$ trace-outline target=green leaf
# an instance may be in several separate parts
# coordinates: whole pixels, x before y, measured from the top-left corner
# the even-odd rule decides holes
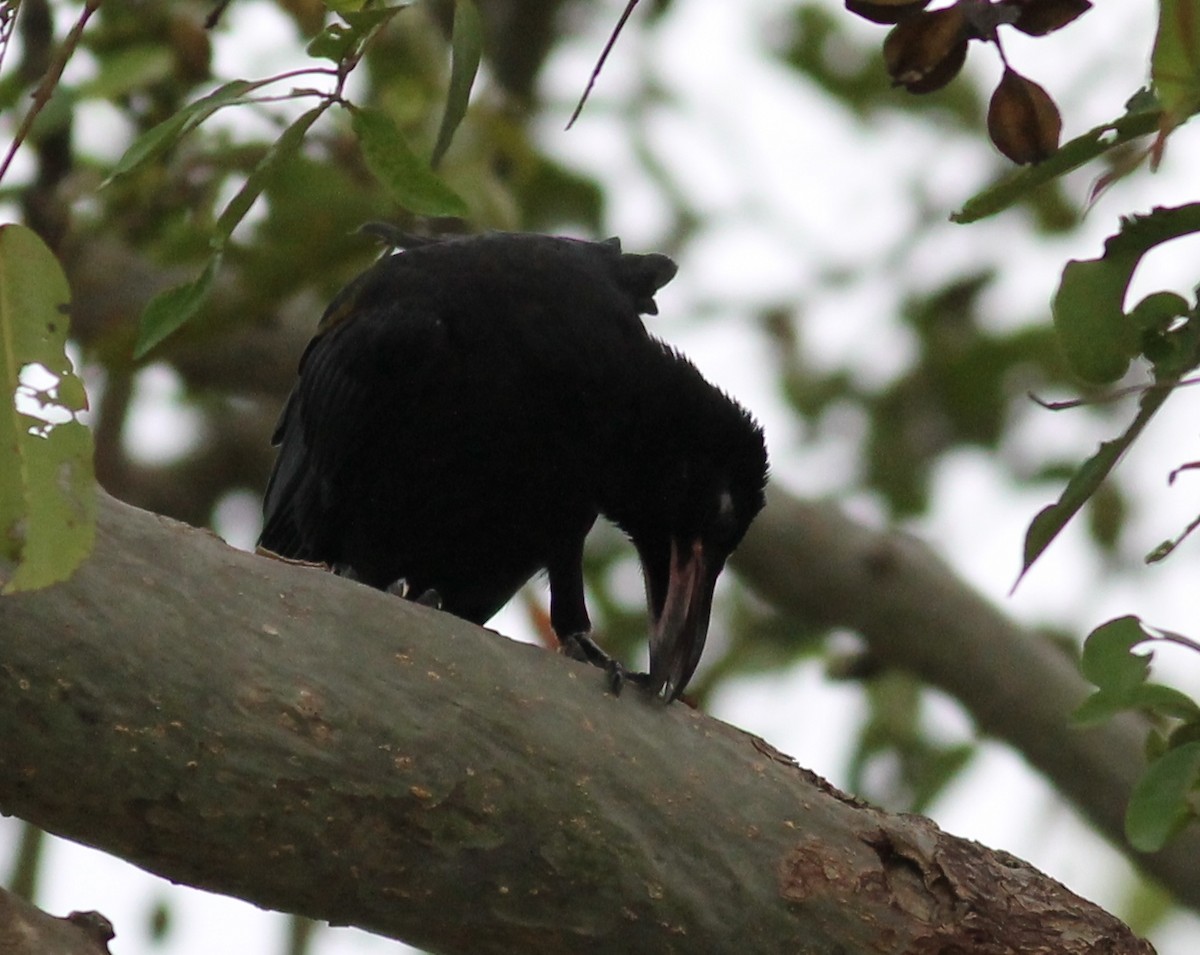
[[[1196,815],[1190,800],[1195,797],[1200,779],[1200,742],[1191,742],[1170,750],[1150,766],[1134,788],[1127,810],[1125,824],[1127,837],[1134,848],[1143,852],[1153,852],[1160,849]]]
[[[1011,174],[969,199],[960,211],[951,215],[950,220],[963,225],[997,214],[1022,200],[1038,187],[1064,175],[1118,146],[1154,132],[1160,124],[1162,112],[1152,98],[1140,97],[1130,101],[1128,113],[1117,120],[1098,126],[1065,144],[1046,160]]]
[[[360,34],[345,24],[335,22],[329,24],[308,43],[305,50],[310,57],[328,60],[339,65],[356,47],[361,38]]]
[[[378,180],[387,187],[396,201],[405,208],[420,215],[465,217],[468,213],[466,203],[437,177],[414,153],[390,118],[380,110],[351,107],[353,127],[362,147],[367,164]]]
[[[1080,670],[1088,680],[1100,688],[1123,694],[1144,682],[1149,672],[1150,654],[1132,654],[1133,647],[1153,638],[1136,616],[1128,615],[1105,622],[1091,632],[1085,641],[1080,662]]]
[[[1151,60],[1151,72],[1154,88],[1166,114],[1166,125],[1170,128],[1180,124],[1200,109],[1200,14],[1194,0],[1160,0],[1158,29]]]
[[[451,143],[455,131],[466,113],[470,94],[482,55],[483,41],[483,25],[477,8],[473,0],[456,0],[451,42],[451,75],[445,108],[431,160],[431,166],[436,167]]]
[[[1145,296],[1129,313],[1129,317],[1140,332],[1164,330],[1172,324],[1174,320],[1187,314],[1190,310],[1190,305],[1180,294],[1168,291],[1158,291]]]
[[[129,173],[160,155],[219,109],[241,101],[246,93],[260,85],[265,81],[253,82],[242,80],[234,80],[223,85],[212,93],[188,105],[141,135],[130,145],[102,185],[107,185],[119,177]]]
[[[0,374],[3,378],[0,406],[0,556],[18,562],[14,575],[4,584],[3,593],[41,588],[68,578],[93,549],[95,505],[91,433],[75,416],[86,407],[86,394],[65,353],[69,323],[67,312],[70,294],[67,281],[56,258],[33,231],[19,225],[0,226]],[[56,382],[36,392],[22,381],[22,373],[38,366]],[[29,413],[32,401],[46,417]]]
[[[155,295],[146,308],[141,318],[137,340],[134,349],[134,359],[140,359],[194,316],[206,301],[222,257],[220,252],[215,252],[198,278],[188,283],[168,289]]]
[[[1200,742],[1200,707],[1195,706],[1192,700],[1195,711],[1190,717],[1186,717],[1184,722],[1171,730],[1169,740],[1171,748],[1194,742]]]
[[[1168,718],[1192,721],[1200,719],[1200,705],[1184,693],[1171,687],[1155,683],[1146,683],[1133,691],[1130,696],[1133,708],[1151,712]]]
[[[1132,274],[1140,259],[1140,253],[1127,252],[1120,255],[1085,261],[1070,260],[1064,269],[1061,282],[1052,303],[1054,325],[1064,354],[1075,373],[1089,383],[1107,383],[1120,378],[1137,352],[1139,341],[1135,324],[1126,321],[1122,305]]]
[[[1083,675],[1100,689],[1075,710],[1073,717],[1079,723],[1091,723],[1106,719],[1124,710],[1135,709],[1154,713],[1161,716],[1189,721],[1200,719],[1200,705],[1178,690],[1159,684],[1147,682],[1153,654],[1132,652],[1134,647],[1149,641],[1162,641],[1168,638],[1148,627],[1136,616],[1124,616],[1107,622],[1096,628],[1085,641],[1079,667]]]
[[[1071,716],[1076,723],[1087,725],[1102,722],[1122,712],[1133,710],[1150,713],[1160,718],[1193,720],[1200,717],[1200,706],[1185,694],[1173,688],[1160,684],[1148,682],[1123,692],[1104,690],[1099,690],[1085,700]]]
[[[1058,500],[1038,513],[1030,524],[1025,537],[1023,566],[1014,586],[1014,590],[1038,558],[1094,493],[1170,394],[1167,389],[1145,390],[1140,400],[1138,414],[1122,436],[1102,443],[1096,453],[1084,462],[1071,478]]]
[[[1104,254],[1098,259],[1068,262],[1052,305],[1054,325],[1065,355],[1076,374],[1088,382],[1105,383],[1119,378],[1139,351],[1141,329],[1136,321],[1125,314],[1123,304],[1134,271],[1145,253],[1159,244],[1200,230],[1200,202],[1173,208],[1156,208],[1149,215],[1137,216],[1124,220],[1120,232],[1106,240]]]
[[[1096,691],[1082,702],[1071,714],[1071,718],[1074,723],[1084,726],[1094,725],[1104,722],[1125,711],[1129,708],[1125,699],[1113,696],[1102,691]]]
[[[1127,315],[1123,310],[1123,301],[1142,256],[1156,245],[1200,231],[1200,202],[1169,209],[1154,209],[1148,216],[1135,216],[1122,222],[1121,231],[1104,243],[1104,256],[1084,262],[1069,262],[1054,301],[1054,325],[1070,364],[1081,377],[1096,383],[1119,378],[1140,348],[1153,361],[1156,383],[1173,384],[1195,364],[1196,332],[1193,321],[1172,332],[1154,328],[1180,306],[1181,300],[1166,292],[1148,296]],[[1058,500],[1035,516],[1025,536],[1025,561],[1017,583],[1095,491],[1171,393],[1168,387],[1143,391],[1137,416],[1121,437],[1106,443],[1075,472]]]
[[[222,246],[268,184],[272,174],[282,162],[293,156],[301,145],[308,130],[329,106],[330,102],[325,102],[303,114],[284,131],[251,172],[237,194],[233,197],[219,216],[214,230],[216,244]]]
[[[155,296],[147,306],[142,316],[134,352],[134,359],[141,358],[198,313],[208,296],[222,257],[225,245],[236,226],[241,221],[270,182],[273,174],[283,162],[296,154],[308,130],[329,106],[330,102],[324,102],[305,113],[290,125],[272,145],[247,178],[241,188],[222,211],[215,225],[212,243],[214,251],[201,274],[193,281],[164,291]]]
[[[342,4],[340,9],[327,3],[329,7],[340,15],[345,23],[330,23],[306,45],[306,51],[310,56],[329,60],[340,65],[358,51],[372,32],[405,8],[407,4],[362,10],[362,3]]]
[[[1194,313],[1185,298],[1173,292],[1161,291],[1148,294],[1129,313],[1129,320],[1137,327],[1140,337],[1142,354],[1153,363],[1157,381],[1169,381],[1181,378],[1195,368],[1200,359],[1200,310]]]

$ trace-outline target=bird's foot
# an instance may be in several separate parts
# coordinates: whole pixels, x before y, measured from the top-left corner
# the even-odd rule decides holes
[[[443,606],[443,599],[440,593],[435,589],[429,588],[413,599],[415,603],[437,610],[441,610]]]
[[[615,696],[620,696],[622,690],[627,683],[650,689],[654,689],[650,673],[630,670],[616,660],[610,659],[605,668],[610,692]]]
[[[619,696],[626,683],[649,687],[651,686],[649,674],[629,670],[605,651],[585,632],[567,634],[561,641],[563,652],[573,659],[589,663],[604,670],[606,675],[609,691],[615,696]]]
[[[399,578],[391,583],[385,588],[385,592],[405,600],[409,599],[410,588],[406,578]]]
[[[443,600],[439,592],[432,588],[427,589],[419,594],[414,594],[406,578],[400,578],[384,588],[386,592],[403,599],[438,610],[442,608]]]

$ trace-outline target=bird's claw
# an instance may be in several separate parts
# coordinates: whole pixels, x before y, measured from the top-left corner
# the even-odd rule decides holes
[[[406,578],[399,578],[388,585],[385,589],[386,592],[401,599],[409,599],[410,588]]]
[[[630,670],[608,654],[594,642],[588,633],[582,632],[567,635],[561,642],[563,651],[566,655],[578,661],[590,663],[604,670],[609,692],[618,697],[627,683],[650,688],[652,686],[650,674]]]
[[[649,689],[654,688],[651,676],[649,673],[630,670],[618,661],[610,658],[604,667],[608,682],[608,690],[615,696],[620,696],[625,684],[631,684]]]
[[[435,589],[429,588],[415,596],[406,578],[399,578],[385,588],[386,592],[403,599],[437,610],[442,609],[443,601],[441,594]]]
[[[608,689],[611,694],[616,697],[620,696],[625,684],[629,679],[630,673],[623,665],[614,659],[610,659],[605,667]]]
[[[429,588],[413,599],[415,603],[437,610],[441,610],[443,606],[443,599],[440,593],[434,588]]]

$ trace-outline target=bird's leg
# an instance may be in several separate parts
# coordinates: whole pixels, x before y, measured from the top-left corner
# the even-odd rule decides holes
[[[591,625],[585,604],[582,563],[582,548],[586,527],[570,551],[551,563],[548,569],[551,594],[550,618],[552,627],[559,638],[562,651],[573,659],[590,663],[605,670],[610,691],[618,696],[626,682],[631,682],[646,685],[650,675],[631,672],[602,649],[590,636]]]
[[[562,650],[565,654],[573,659],[593,664],[602,668],[608,668],[614,661],[591,637],[589,632],[582,631],[568,634],[559,638]]]
[[[602,666],[609,660],[608,655],[588,636],[591,626],[584,597],[582,559],[583,537],[586,533],[586,526],[583,533],[565,551],[549,562],[547,569],[550,587],[550,622],[564,652],[572,658]]]

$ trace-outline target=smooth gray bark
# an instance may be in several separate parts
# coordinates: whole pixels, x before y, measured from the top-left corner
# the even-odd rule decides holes
[[[1018,860],[942,833],[925,818],[884,814],[839,793],[760,740],[678,704],[666,708],[632,690],[614,699],[593,669],[327,574],[233,551],[208,534],[101,497],[97,552],[69,582],[45,591],[0,598],[0,809],[169,877],[275,908],[363,927],[445,953],[926,953],[1149,953],[1122,924]]]

